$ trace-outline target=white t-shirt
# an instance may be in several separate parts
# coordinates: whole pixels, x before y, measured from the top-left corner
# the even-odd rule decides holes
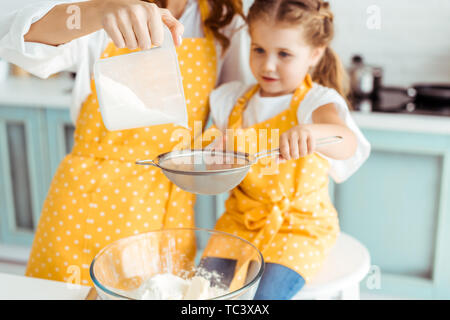
[[[73,122],[75,122],[82,103],[91,92],[90,83],[94,63],[101,55],[111,40],[103,29],[59,46],[54,46],[37,43],[25,42],[24,37],[32,24],[40,19],[56,5],[64,3],[79,2],[79,0],[44,1],[22,0],[14,4],[0,4],[0,57],[16,65],[41,78],[46,78],[55,73],[62,71],[69,71],[77,73],[72,94],[71,114]],[[217,84],[238,80],[248,84],[255,81],[248,65],[248,60],[250,44],[250,39],[243,19],[236,15],[232,22],[221,31],[230,39],[230,45],[223,57],[220,43],[216,41],[218,79]],[[184,11],[179,20],[185,27],[183,38],[198,37],[204,37],[202,19],[197,0],[188,0]],[[244,12],[248,9],[254,0],[243,0]]]
[[[297,119],[300,124],[312,124],[312,112],[321,106],[332,103],[336,106],[339,116],[343,119],[345,124],[355,133],[358,143],[356,152],[351,158],[344,160],[337,160],[321,155],[330,162],[330,175],[336,183],[342,183],[352,175],[363,164],[370,154],[370,144],[359,129],[351,116],[347,104],[341,95],[335,90],[313,82],[313,86],[307,93],[297,109]],[[210,98],[211,117],[217,128],[224,132],[227,126],[229,116],[239,97],[241,97],[253,85],[246,85],[238,81],[234,81],[220,86],[211,93]],[[267,120],[288,109],[293,95],[291,94],[275,97],[263,97],[257,92],[249,101],[243,115],[243,127],[249,127],[253,125]]]

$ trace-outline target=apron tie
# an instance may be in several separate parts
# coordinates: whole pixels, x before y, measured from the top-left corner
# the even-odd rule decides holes
[[[284,221],[292,219],[290,210],[292,204],[290,199],[286,195],[281,185],[281,195],[276,199],[270,199],[257,201],[250,198],[240,191],[238,191],[236,200],[239,202],[238,206],[245,209],[242,211],[245,212],[241,217],[246,228],[250,230],[260,230],[254,238],[252,242],[262,253],[271,243],[280,230]]]

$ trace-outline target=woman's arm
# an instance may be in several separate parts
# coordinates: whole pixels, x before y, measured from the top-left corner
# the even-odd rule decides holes
[[[348,159],[355,153],[357,146],[357,139],[355,135],[345,124],[339,116],[334,104],[328,104],[317,108],[312,115],[313,124],[299,125],[282,134],[280,138],[280,146],[281,158],[286,160],[295,159],[312,153],[316,151],[330,158],[341,160]],[[337,144],[330,144],[316,147],[316,140],[330,136],[343,136],[343,141]]]
[[[98,30],[102,27],[100,19],[100,9],[99,2],[95,1],[88,1],[86,2],[82,2],[57,5],[47,13],[44,17],[32,24],[28,32],[24,36],[24,40],[27,42],[34,42],[57,46],[71,41],[72,40],[94,32]],[[70,6],[75,6],[79,8],[80,20],[79,28],[68,28],[68,22],[72,14],[79,14],[68,10]]]
[[[42,43],[55,46],[66,43],[72,40],[94,32],[103,27],[118,48],[126,47],[133,50],[139,47],[143,49],[148,49],[153,45],[160,45],[163,40],[163,24],[167,25],[171,31],[175,44],[179,46],[184,28],[180,22],[172,16],[169,10],[160,8],[154,4],[136,0],[93,0],[89,1],[58,5],[48,12],[44,17],[32,24],[28,32],[24,37],[25,41]],[[79,24],[75,28],[68,22],[75,14],[79,14]]]

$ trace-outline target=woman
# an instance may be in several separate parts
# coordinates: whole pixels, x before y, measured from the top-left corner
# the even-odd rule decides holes
[[[74,147],[61,163],[54,177],[42,210],[26,272],[28,276],[90,284],[89,265],[98,251],[112,241],[134,234],[162,228],[194,226],[194,196],[177,188],[159,170],[133,165],[136,159],[153,158],[159,154],[170,151],[179,142],[170,138],[177,125],[165,125],[111,132],[104,127],[99,110],[94,83],[91,79],[92,67],[97,58],[125,54],[136,48],[145,48],[162,43],[163,24],[169,27],[176,45],[187,103],[189,124],[192,129],[194,121],[206,122],[209,111],[207,103],[209,93],[218,83],[238,79],[249,82],[253,79],[245,67],[248,54],[246,33],[242,28],[242,4],[236,0],[175,0],[159,1],[155,4],[134,0],[96,0],[76,3],[39,2],[7,14],[0,30],[0,56],[43,78],[63,70],[76,71],[77,75],[73,92],[72,118],[76,124]],[[68,23],[69,19],[76,19],[79,13],[80,24]]]

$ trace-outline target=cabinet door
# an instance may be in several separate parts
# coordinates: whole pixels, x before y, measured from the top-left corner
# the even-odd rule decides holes
[[[450,137],[439,135],[365,130],[365,134],[372,145],[372,152],[367,162],[347,182],[335,186],[335,202],[339,215],[342,230],[354,236],[367,247],[371,255],[372,264],[381,270],[381,291],[387,295],[417,298],[450,298],[450,292],[450,210],[449,202],[450,172]]]
[[[60,163],[63,159],[72,149],[73,145],[75,128],[71,121],[69,109],[47,109],[46,112],[47,127],[48,133],[47,133],[49,149],[50,151],[49,156],[50,172],[48,184],[50,186],[50,182]]]
[[[33,237],[33,231],[36,227],[42,206],[47,190],[47,179],[49,168],[45,157],[48,153],[47,144],[44,138],[46,134],[44,111],[37,108],[5,107],[0,105],[0,226],[0,240],[5,243],[21,245],[31,245]]]
[[[196,195],[195,213],[195,217],[196,227],[202,228],[213,229],[216,223],[216,220],[224,213],[225,209],[224,204],[229,195],[228,192],[223,194],[215,195]],[[204,248],[207,243],[207,239],[200,237],[197,244],[200,248]]]

